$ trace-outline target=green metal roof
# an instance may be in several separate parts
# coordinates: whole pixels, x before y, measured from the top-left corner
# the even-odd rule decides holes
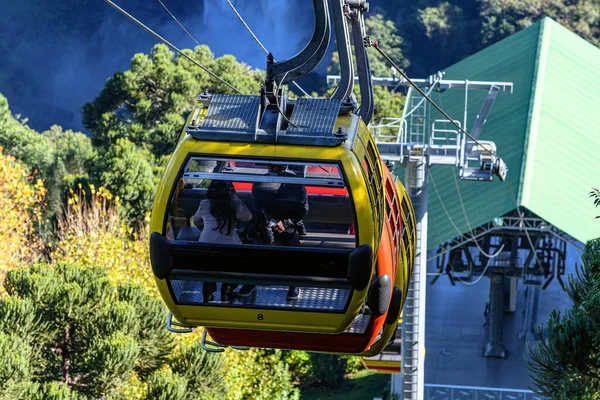
[[[445,79],[464,79],[484,81],[514,81],[514,93],[499,93],[479,139],[495,141],[497,152],[505,161],[509,168],[510,185],[495,178],[493,183],[458,181],[456,168],[447,166],[435,166],[430,169],[429,190],[429,228],[428,247],[431,248],[515,209],[515,201],[564,232],[582,242],[600,236],[600,222],[593,219],[600,211],[595,209],[588,195],[592,187],[600,187],[600,133],[594,119],[600,117],[600,50],[549,18],[545,19],[467,58],[445,70]],[[432,96],[454,119],[463,120],[464,90],[454,89]],[[467,130],[471,129],[486,93],[473,91],[469,91]],[[435,110],[428,119],[442,118]],[[455,179],[460,189],[460,197],[457,190]],[[464,213],[460,200],[464,203]]]

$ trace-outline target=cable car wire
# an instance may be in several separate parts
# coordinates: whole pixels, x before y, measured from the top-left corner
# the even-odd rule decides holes
[[[244,26],[250,34],[266,54],[269,54],[269,52],[266,48],[254,33],[247,23],[245,21],[241,15],[237,10],[230,0],[226,0],[230,7],[234,12],[238,18],[239,20]]]
[[[279,113],[288,123],[289,124],[296,128],[299,128],[299,126],[295,124],[288,119],[285,114],[282,110],[278,100],[279,95],[278,97],[276,94],[275,98],[276,106]],[[288,70],[284,75],[282,80],[284,80],[287,75],[289,72]]]
[[[192,40],[199,46],[201,46],[201,45],[195,38],[179,21],[175,16],[166,6],[161,0],[157,0],[161,5],[167,12]]]
[[[456,176],[456,171],[453,166],[453,177],[460,205],[466,222],[470,232],[473,237],[473,229],[468,218],[465,207],[463,202],[458,183]],[[504,247],[503,244],[500,249],[499,248],[495,254],[489,254],[485,251],[482,248],[479,244],[477,240],[474,241],[479,250],[481,254],[488,258],[495,258],[500,254]]]
[[[110,0],[105,0],[107,3],[127,17],[129,19],[137,24],[149,33],[162,42],[173,49],[179,54],[194,64],[202,69],[210,75],[224,84],[239,94],[243,94],[240,90],[211,71],[192,57],[186,54],[161,36],[155,32],[147,26],[138,20],[126,11]]]
[[[488,259],[485,268],[475,281],[471,282],[463,280],[460,276],[456,275],[455,277],[459,282],[467,286],[473,286],[481,281],[481,280],[485,275],[490,265],[491,259],[499,255],[505,246],[503,243],[496,254],[492,257],[488,257]],[[431,179],[434,189],[442,207],[446,215],[457,232],[461,237],[464,233],[460,231],[452,219],[443,202],[440,195],[432,175],[429,170],[428,177]],[[474,241],[482,254],[486,255],[478,244],[477,240],[474,236],[474,234],[471,229],[472,242]],[[455,274],[456,272],[451,264],[449,264],[450,267]],[[439,273],[434,275],[438,276],[442,274]]]
[[[524,232],[527,238],[529,246],[535,257],[537,265],[541,266],[541,264],[530,236],[525,224],[524,218],[519,208],[512,186],[510,179],[507,174],[506,180],[516,209]],[[473,233],[460,192],[460,188],[456,179],[456,174],[453,174],[454,181],[462,211],[470,231],[473,240],[480,251],[485,257],[491,258],[479,245]],[[447,216],[450,220],[453,226],[459,231],[454,223],[445,207],[434,181],[431,173],[428,174],[431,179],[438,198]],[[503,244],[502,246],[493,257],[499,255],[504,246]],[[451,122],[453,125],[457,125],[452,119],[448,118],[448,121],[443,123]],[[441,104],[443,107],[441,94],[437,93]],[[448,140],[447,133],[445,138]]]
[[[516,209],[524,232],[527,238],[530,248],[534,255],[537,263],[537,265],[541,266],[537,253],[525,224],[524,218],[520,210],[516,197],[512,188],[512,184],[508,175],[506,177],[507,184],[511,193],[512,199]],[[465,207],[460,193],[460,189],[454,173],[453,176],[458,196],[462,209],[464,215],[472,235],[473,236],[472,228],[469,222]],[[477,242],[477,240],[474,240],[481,253],[485,255],[483,256],[490,257],[481,248]],[[448,122],[452,123],[453,125],[458,126],[451,118],[448,118]],[[443,107],[441,93],[438,92],[438,97]],[[441,204],[443,204],[442,200],[438,192],[438,197]],[[501,249],[495,254],[498,255]]]
[[[270,53],[254,33],[237,10],[230,0],[226,0],[229,5],[236,15],[240,21],[258,44],[266,54]],[[306,97],[313,98],[307,92],[294,81],[290,82],[303,93]]]

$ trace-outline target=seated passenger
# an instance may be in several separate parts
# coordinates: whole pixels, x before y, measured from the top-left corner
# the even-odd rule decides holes
[[[306,235],[306,230],[303,219],[309,211],[307,191],[304,185],[296,184],[261,182],[254,183],[252,189],[254,208],[257,214],[258,231],[265,244],[272,244],[275,238],[273,232],[278,234],[278,241],[287,244],[293,238],[295,233]],[[288,170],[286,165],[276,164],[268,165],[269,171],[268,175],[291,176],[296,176],[296,174]]]
[[[224,181],[213,180],[210,184],[207,191],[207,199],[201,201],[198,209],[193,218],[195,225],[200,229],[202,229],[199,241],[207,243],[230,244],[240,244],[242,243],[238,235],[236,220],[248,222],[253,216],[242,200],[237,197],[234,186],[230,182]],[[213,294],[216,290],[216,283],[212,282],[205,282],[203,290],[204,300],[207,302],[213,299]],[[231,284],[222,283],[221,298],[224,299],[232,292]]]
[[[253,184],[252,190],[255,213],[256,233],[260,236],[262,243],[267,244],[296,245],[300,244],[295,234],[307,235],[303,220],[309,210],[307,191],[304,185],[296,184],[265,182],[258,182]],[[287,170],[287,166],[279,164],[270,164],[268,175],[291,176],[297,176],[292,172]],[[241,297],[248,297],[256,289],[256,285],[243,285],[238,294]],[[300,292],[299,288],[290,287],[287,294],[287,300],[298,300]]]

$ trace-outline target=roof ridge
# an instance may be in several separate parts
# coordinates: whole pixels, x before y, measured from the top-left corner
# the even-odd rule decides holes
[[[529,104],[529,109],[527,119],[527,130],[525,136],[523,156],[521,164],[521,172],[520,183],[517,195],[517,204],[527,206],[529,199],[531,186],[529,181],[532,177],[532,170],[528,167],[527,159],[531,150],[535,148],[538,131],[541,108],[541,103],[543,96],[543,86],[545,77],[547,56],[548,54],[550,42],[549,38],[552,24],[547,21],[556,22],[547,16],[540,21],[540,30],[538,36],[538,45],[536,50],[535,63],[533,74],[532,87]]]

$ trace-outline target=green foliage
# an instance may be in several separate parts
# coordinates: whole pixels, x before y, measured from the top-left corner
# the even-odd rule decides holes
[[[150,55],[137,54],[132,58],[129,70],[117,73],[109,79],[99,96],[92,102],[86,104],[83,109],[83,123],[91,132],[94,145],[107,150],[120,139],[127,139],[138,146],[147,147],[157,157],[171,153],[175,146],[184,124],[186,115],[197,106],[196,96],[205,89],[220,93],[232,93],[232,89],[209,75],[185,58],[176,56],[163,43],[153,47]],[[232,83],[243,93],[258,93],[264,74],[237,62],[233,56],[228,55],[215,59],[207,46],[199,46],[192,50],[183,50],[226,81]]]
[[[93,158],[94,152],[90,139],[82,133],[70,130],[64,131],[60,126],[54,125],[49,130],[42,133],[42,136],[48,138],[54,149],[54,158],[49,170],[43,174],[49,192],[46,200],[48,204],[50,215],[55,215],[65,202],[67,192],[75,180],[87,178],[89,164]]]
[[[373,123],[377,123],[381,118],[392,117],[400,117],[406,101],[406,96],[399,92],[392,92],[389,88],[381,86],[376,86],[374,89],[375,109],[374,110]]]
[[[71,399],[71,390],[85,396],[120,398],[124,396],[122,389],[127,386],[133,374],[144,377],[161,368],[172,348],[172,339],[160,325],[165,312],[159,301],[147,296],[142,288],[128,284],[115,287],[110,281],[102,268],[60,264],[55,267],[45,264],[39,264],[31,267],[15,269],[8,272],[4,285],[9,296],[0,299],[0,347],[3,337],[21,338],[9,341],[10,346],[18,346],[19,352],[10,348],[0,352],[0,365],[20,372],[11,376],[16,377],[14,384],[27,385],[31,382],[63,382],[65,387],[43,385],[37,392],[42,398]]]
[[[528,368],[539,393],[553,398],[568,399],[600,399],[600,360],[598,356],[600,352],[600,238],[586,243],[583,259],[583,265],[578,269],[576,277],[570,277],[566,290],[575,305],[562,316],[556,310],[552,313],[545,329],[543,325],[536,328],[536,334],[543,339],[528,348]]]
[[[366,32],[374,41],[378,41],[380,46],[398,66],[405,68],[409,67],[410,63],[403,53],[405,47],[403,38],[397,34],[397,29],[393,21],[386,18],[383,14],[378,13],[368,17],[365,21],[365,28]],[[392,76],[391,68],[383,58],[373,48],[369,53],[369,59],[372,74],[376,76]],[[339,55],[337,51],[332,53],[331,63],[328,67],[328,73],[333,74],[340,74]]]
[[[354,375],[348,377],[340,387],[335,389],[323,387],[319,387],[307,388],[302,390],[302,400],[360,400],[377,398],[381,398],[386,400],[397,399],[390,396],[390,375],[374,373],[374,371],[365,369]]]
[[[340,356],[328,354],[312,353],[293,350],[295,351],[284,351],[282,355],[282,359],[292,372],[293,381],[298,384],[301,388],[316,388],[314,387],[329,388],[338,387],[343,383],[344,379],[347,374],[354,374],[362,369],[361,357],[351,356]]]
[[[322,386],[332,388],[339,387],[343,382],[346,369],[346,359],[339,356],[330,354],[312,353],[311,356],[312,368],[309,378],[312,382],[311,386]]]
[[[351,375],[355,374],[364,369],[363,363],[361,357],[355,356],[343,356],[341,357],[346,359],[346,364],[345,373]]]
[[[417,10],[417,18],[421,25],[418,33],[426,35],[423,40],[427,40],[430,54],[428,55],[423,54],[423,62],[428,64],[435,62],[433,56],[439,60],[445,60],[445,64],[437,67],[438,68],[446,67],[453,61],[458,61],[457,55],[465,56],[473,52],[475,46],[469,32],[472,28],[473,23],[469,21],[462,8],[454,2],[447,1]]]
[[[144,399],[151,400],[183,400],[187,398],[187,391],[186,393],[187,382],[186,378],[174,373],[167,369],[165,370],[157,370],[149,377],[147,390],[144,395]]]
[[[92,342],[91,346],[84,354],[81,360],[92,365],[95,370],[94,373],[85,374],[85,367],[76,368],[82,372],[81,380],[77,383],[88,386],[85,391],[95,396],[99,396],[105,394],[116,394],[119,388],[125,386],[130,378],[130,374],[137,362],[140,352],[140,348],[133,337],[122,332],[116,332],[105,338],[99,338]]]
[[[187,382],[186,390],[188,398],[217,399],[221,398],[226,389],[226,385],[223,379],[224,367],[224,357],[220,354],[209,353],[202,349],[200,340],[197,340],[188,345],[183,345],[178,348],[178,352],[170,362],[173,372],[184,378]]]
[[[282,351],[282,360],[289,368],[292,375],[292,380],[297,384],[305,385],[305,377],[309,377],[312,369],[312,362],[310,353],[304,351],[293,350],[289,351]]]
[[[31,382],[34,372],[34,366],[31,359],[33,352],[32,347],[24,340],[16,334],[8,334],[0,331],[0,355],[2,355],[2,361],[0,364],[0,399],[5,399],[18,398],[24,390]]]
[[[600,46],[600,4],[595,0],[576,0],[567,2],[559,0],[482,0],[480,8],[480,14],[482,21],[482,28],[481,32],[483,44],[491,44],[528,26],[545,16],[550,17],[597,46]]]
[[[592,190],[589,194],[591,198],[593,198],[595,207],[599,207],[600,205],[600,190],[595,188],[592,188]],[[600,218],[600,216],[598,216],[595,218]]]
[[[42,400],[83,400],[87,398],[76,391],[68,389],[70,388],[65,384],[56,382],[48,382],[41,386],[37,386],[36,389],[37,389],[35,394],[31,396],[25,396],[29,399]]]
[[[398,33],[396,26],[393,21],[385,17],[383,14],[378,13],[369,16],[365,21],[365,27],[366,33],[370,36],[372,40],[377,41],[379,45],[384,51],[396,64],[402,68],[409,68],[410,62],[403,52],[406,47],[404,40]],[[376,50],[369,51],[369,59],[372,73],[377,76],[390,76],[391,72],[391,68]]]
[[[64,203],[67,184],[78,177],[87,177],[87,166],[93,156],[91,141],[86,135],[69,130],[63,131],[61,127],[54,125],[47,131],[40,134],[12,116],[6,98],[0,94],[0,145],[4,148],[5,152],[13,156],[28,170],[45,180],[45,185],[48,190],[46,201],[48,205],[44,212],[48,216],[54,216]]]
[[[93,176],[114,195],[118,196],[123,205],[121,213],[125,220],[132,225],[139,226],[143,221],[151,208],[158,179],[154,172],[153,157],[149,151],[139,147],[127,139],[117,139],[115,144],[111,146],[105,154],[98,156]]]
[[[278,350],[251,349],[246,351],[239,351],[233,350],[227,351],[225,363],[226,367],[225,379],[227,386],[228,398],[233,400],[252,399],[299,399],[299,391],[292,386],[290,369],[282,359],[282,352]]]
[[[171,344],[172,340],[171,336],[165,328],[165,318],[164,307],[161,301],[148,295],[141,286],[132,284],[127,282],[119,285],[118,290],[119,298],[133,306],[134,313],[137,315],[144,315],[144,318],[139,320],[139,329],[135,336],[137,343],[140,347],[141,351],[135,368],[139,375],[144,378],[167,362],[167,358],[172,350]]]
[[[0,145],[4,148],[5,152],[16,157],[25,168],[31,171],[37,170],[45,177],[49,176],[50,171],[54,161],[55,155],[55,148],[49,137],[42,136],[37,132],[31,129],[24,123],[12,116],[7,99],[0,94]]]

